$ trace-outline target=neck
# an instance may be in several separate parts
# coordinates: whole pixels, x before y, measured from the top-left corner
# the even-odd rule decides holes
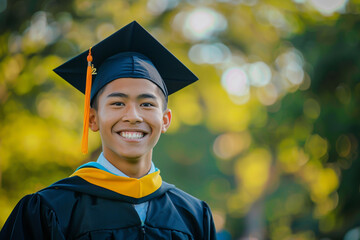
[[[132,178],[140,178],[146,175],[150,170],[151,166],[152,152],[150,152],[148,156],[144,156],[137,158],[123,158],[117,155],[110,151],[106,151],[104,150],[103,154],[106,159],[114,166],[122,172],[128,176]]]

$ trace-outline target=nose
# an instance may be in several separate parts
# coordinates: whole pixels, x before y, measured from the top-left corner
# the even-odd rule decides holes
[[[123,121],[129,122],[132,123],[138,123],[143,121],[142,117],[141,117],[137,108],[135,107],[137,106],[129,105],[128,105],[126,109],[123,117]]]

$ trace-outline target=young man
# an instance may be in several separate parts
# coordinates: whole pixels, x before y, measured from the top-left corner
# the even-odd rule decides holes
[[[78,168],[73,175],[54,184],[36,193],[24,197],[15,208],[0,233],[0,239],[111,239],[215,239],[215,230],[210,210],[206,203],[193,197],[162,180],[159,171],[152,162],[152,151],[162,133],[169,128],[171,120],[171,112],[167,107],[167,96],[198,79],[191,72],[136,22],[132,22],[91,49],[53,70],[86,95],[84,138],[83,152],[87,152],[87,124],[94,131],[99,131],[102,141],[103,151],[96,162],[90,162]],[[88,69],[86,72],[86,58],[88,62]]]

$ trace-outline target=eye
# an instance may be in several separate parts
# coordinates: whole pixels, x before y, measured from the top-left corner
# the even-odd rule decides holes
[[[154,105],[154,104],[147,102],[143,103],[139,106],[146,107],[153,107]]]
[[[112,103],[111,104],[111,105],[116,106],[122,106],[126,105],[122,102],[114,102]]]

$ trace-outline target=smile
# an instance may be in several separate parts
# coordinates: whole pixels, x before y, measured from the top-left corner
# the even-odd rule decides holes
[[[127,131],[123,131],[119,133],[121,134],[120,135],[125,138],[128,139],[140,139],[144,137],[146,135],[142,132],[137,132]]]

